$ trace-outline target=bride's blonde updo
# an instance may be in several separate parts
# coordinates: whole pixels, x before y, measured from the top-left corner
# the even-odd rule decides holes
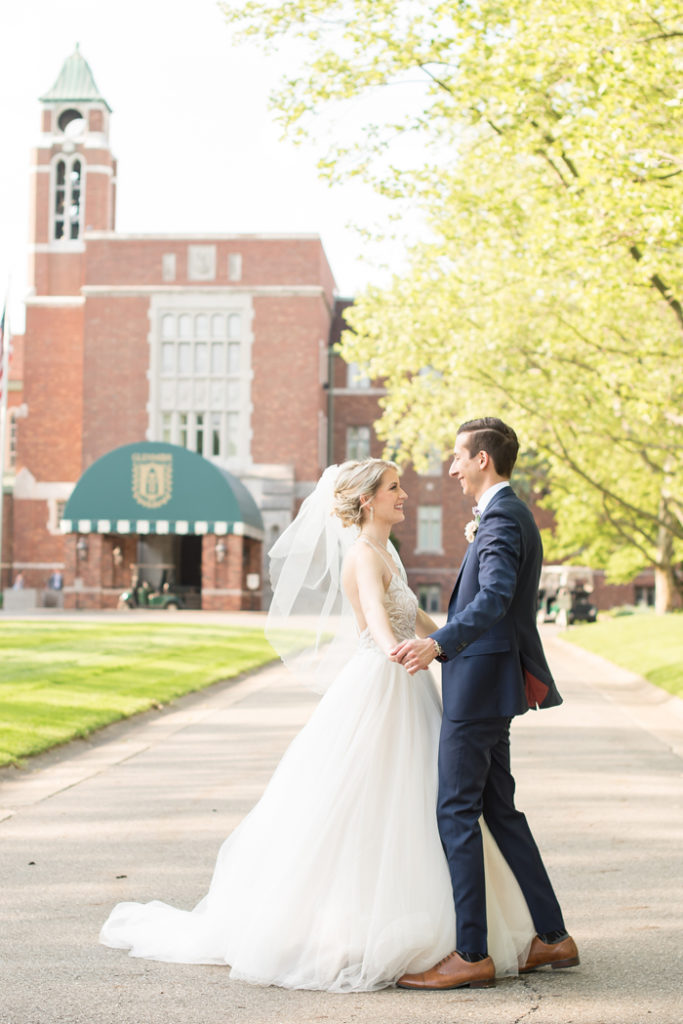
[[[360,525],[363,519],[363,505],[374,496],[378,489],[383,475],[388,468],[398,470],[398,466],[392,461],[374,458],[369,458],[361,461],[350,460],[340,465],[335,482],[333,506],[333,511],[339,518],[344,526]]]

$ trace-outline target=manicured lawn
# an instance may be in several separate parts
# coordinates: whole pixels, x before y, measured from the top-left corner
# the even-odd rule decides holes
[[[675,613],[659,616],[649,612],[635,612],[631,614],[601,617],[597,623],[572,626],[562,633],[562,637],[590,651],[597,653],[619,665],[643,676],[653,683],[678,696],[683,698],[683,614]]]
[[[77,737],[82,737],[105,725],[254,668],[273,660],[276,656],[260,629],[243,629],[215,626],[131,623],[42,623],[15,621],[0,625],[0,765],[9,764]]]

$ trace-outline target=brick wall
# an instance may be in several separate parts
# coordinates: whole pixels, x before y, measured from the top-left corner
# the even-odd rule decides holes
[[[127,285],[132,287],[162,284],[162,256],[166,253],[176,254],[176,273],[175,284],[206,287],[219,286],[239,289],[262,286],[278,287],[309,286],[323,286],[329,308],[333,301],[333,278],[319,238],[289,238],[201,236],[180,238],[157,236],[118,236],[112,235],[88,237],[88,256],[85,283],[90,286]],[[189,245],[216,246],[216,275],[214,280],[200,282],[188,280],[187,254]],[[242,273],[239,281],[231,281],[228,272],[228,256],[239,253],[242,257]]]
[[[24,400],[29,408],[27,417],[19,421],[17,469],[26,466],[37,480],[76,481],[81,473],[82,375],[83,349],[83,307],[41,307],[28,304],[24,348]]]
[[[319,431],[319,415],[326,411],[327,400],[320,377],[319,342],[328,338],[328,311],[321,298],[290,297],[255,299],[253,328],[255,339],[252,354],[253,379],[252,384],[252,457],[256,463],[283,463],[294,466],[297,480],[316,480],[320,474]]]
[[[148,421],[147,404],[149,397],[147,374],[149,362],[149,321],[148,314],[149,300],[145,297],[90,297],[86,300],[84,316],[83,391],[83,413],[82,424],[83,450],[81,472],[88,468],[95,460],[116,447],[145,440]]]
[[[23,569],[26,587],[43,588],[52,569],[64,562],[65,541],[62,535],[49,533],[47,528],[49,513],[47,502],[42,500],[19,500],[15,498],[13,516],[13,557],[16,563],[32,563],[36,566]]]
[[[207,534],[202,539],[202,610],[259,610],[261,606],[261,590],[253,591],[247,589],[247,575],[253,573],[260,574],[261,556],[261,543],[252,539],[233,535],[223,537]],[[225,553],[221,561],[217,555],[216,548],[218,543],[222,544]]]
[[[14,560],[13,533],[13,522],[14,506],[11,494],[4,494],[0,492],[1,498],[1,510],[3,526],[2,537],[2,549],[0,553],[0,592],[3,588],[12,586],[13,580],[12,564]]]

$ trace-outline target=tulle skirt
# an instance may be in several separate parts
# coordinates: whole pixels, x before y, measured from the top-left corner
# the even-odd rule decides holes
[[[231,977],[259,984],[342,992],[376,989],[390,985],[403,973],[425,970],[455,947],[455,924],[450,877],[438,834],[436,818],[437,752],[441,712],[439,697],[428,671],[411,676],[373,649],[361,649],[347,664],[285,754],[260,801],[221,847],[208,893],[192,911],[179,910],[161,902],[117,904],[103,928],[99,940],[110,947],[129,949],[132,956],[172,962],[229,964]],[[534,930],[522,893],[483,822],[490,952],[499,975],[517,973],[518,960],[525,958]]]

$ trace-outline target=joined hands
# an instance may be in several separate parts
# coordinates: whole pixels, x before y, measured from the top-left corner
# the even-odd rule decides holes
[[[389,652],[390,660],[399,663],[412,675],[421,670],[425,670],[436,656],[435,644],[431,637],[407,640],[400,643]]]

